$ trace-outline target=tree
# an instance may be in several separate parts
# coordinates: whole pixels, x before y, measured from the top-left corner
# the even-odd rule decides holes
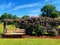
[[[1,16],[0,19],[1,21]]]
[[[29,18],[29,16],[27,15],[25,15],[21,18],[24,19]]]
[[[13,15],[12,18],[15,19],[20,18],[16,16],[18,15]]]
[[[12,18],[12,14],[4,13],[5,14],[1,15],[1,19],[11,19]]]
[[[46,4],[41,10],[42,12],[42,16],[47,16],[48,18],[50,14],[56,10],[56,7],[55,6],[50,4]]]
[[[15,19],[20,18],[15,15],[9,14],[10,13],[5,13],[1,15],[1,19]]]
[[[53,11],[49,17],[54,18],[59,17],[60,16],[58,11],[54,11],[54,13]]]

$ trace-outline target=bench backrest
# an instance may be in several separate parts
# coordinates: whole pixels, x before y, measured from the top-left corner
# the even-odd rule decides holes
[[[15,30],[7,30],[6,34],[7,33],[25,33],[25,29],[19,29]]]

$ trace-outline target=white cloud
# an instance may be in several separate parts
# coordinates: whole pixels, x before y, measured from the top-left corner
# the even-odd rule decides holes
[[[14,10],[16,10],[29,7],[39,6],[39,3],[35,3],[31,4],[21,5],[14,8]]]
[[[13,5],[12,4],[10,1],[7,5],[6,3],[0,4],[0,10],[5,10],[3,9],[9,8]]]
[[[6,8],[10,8],[12,5],[12,3],[10,1],[6,6]]]

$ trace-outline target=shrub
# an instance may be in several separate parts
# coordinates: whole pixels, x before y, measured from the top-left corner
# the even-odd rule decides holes
[[[60,34],[60,28],[57,29],[59,36]]]
[[[37,27],[38,29],[37,31],[36,29],[36,33],[39,37],[39,35],[43,35],[44,31],[44,28],[41,26]]]
[[[18,20],[18,22],[16,23],[16,27],[23,28],[23,29],[26,29],[26,34],[30,35],[35,34],[35,35],[42,35],[44,33],[48,31],[48,33],[47,34],[49,34],[49,35],[57,35],[58,32],[56,30],[53,30],[52,28],[54,27],[56,27],[56,24],[57,24],[56,21],[53,20],[52,18],[49,18],[45,20],[45,18],[44,17],[32,17],[28,19],[21,19],[21,20]],[[44,29],[44,27],[47,27]],[[45,24],[47,24],[47,26]],[[44,31],[46,29],[46,31]],[[49,27],[50,27],[50,28]],[[52,30],[51,29],[52,29]],[[49,30],[49,31],[48,30]]]
[[[47,33],[51,36],[57,36],[58,35],[58,31],[57,31],[54,29],[51,30]]]
[[[9,25],[13,24],[13,22],[11,21],[7,21],[6,24]]]

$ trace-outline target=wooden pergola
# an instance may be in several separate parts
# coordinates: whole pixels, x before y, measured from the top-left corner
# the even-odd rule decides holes
[[[9,19],[4,19],[3,22],[4,22],[3,27],[4,25],[4,33],[3,34],[4,36],[11,35],[9,36],[13,35],[11,36],[16,35],[21,35],[21,36],[25,35],[25,29],[19,29],[14,31],[12,30],[7,30],[6,27],[6,22],[12,20]],[[12,19],[13,22],[14,21],[20,20],[18,19]],[[10,32],[9,33],[9,31],[10,31]]]

